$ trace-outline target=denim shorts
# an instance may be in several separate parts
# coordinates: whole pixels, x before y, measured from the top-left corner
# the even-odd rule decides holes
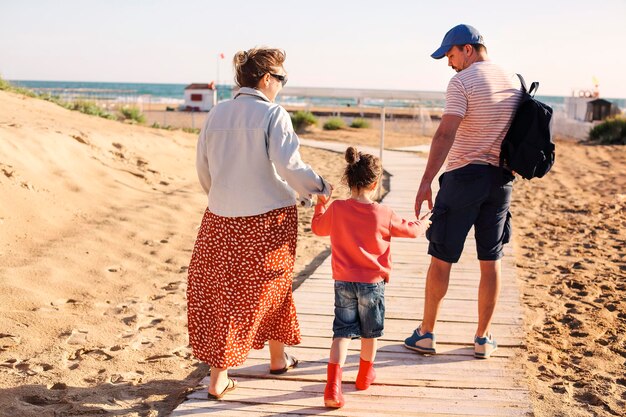
[[[335,316],[333,324],[333,338],[377,338],[383,335],[385,310],[384,297],[385,282],[373,283],[367,283],[340,281],[335,280],[334,284],[335,294]]]
[[[425,234],[429,242],[428,254],[449,263],[457,263],[464,248],[466,237],[472,226],[474,227],[478,260],[497,260],[503,257],[503,245],[509,242],[511,235],[511,216],[509,209],[512,191],[513,175],[502,168],[489,165],[472,164],[443,174],[439,177],[440,189],[436,197],[431,219],[432,224]]]

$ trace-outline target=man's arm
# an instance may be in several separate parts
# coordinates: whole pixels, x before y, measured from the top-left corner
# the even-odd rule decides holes
[[[415,201],[415,216],[419,219],[422,203],[427,200],[429,209],[433,208],[431,184],[434,178],[441,168],[446,159],[454,141],[457,130],[462,120],[461,116],[451,115],[443,115],[441,122],[433,138],[430,149],[427,165],[418,190]]]

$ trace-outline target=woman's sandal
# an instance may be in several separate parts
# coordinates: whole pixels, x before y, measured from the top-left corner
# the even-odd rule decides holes
[[[224,396],[227,393],[234,390],[238,385],[237,381],[233,379],[229,378],[228,379],[228,383],[226,387],[220,394],[216,395],[210,394],[212,393],[207,392],[208,399],[213,400],[221,400]]]
[[[275,370],[270,369],[270,374],[277,375],[283,374],[287,372],[287,371],[296,367],[298,367],[297,366],[299,362],[295,357],[291,356],[284,352],[285,356],[286,364],[284,368],[279,369]]]

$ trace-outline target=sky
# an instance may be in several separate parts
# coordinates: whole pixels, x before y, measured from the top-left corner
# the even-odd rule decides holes
[[[232,57],[236,51],[262,45],[285,49],[287,56],[285,64],[290,86],[444,91],[454,73],[445,60],[433,60],[430,56],[450,28],[460,23],[472,24],[483,35],[491,60],[523,75],[527,82],[540,81],[539,95],[569,95],[580,90],[592,89],[594,76],[598,81],[601,97],[626,99],[626,0],[463,1],[325,0],[306,1],[116,0],[99,1],[85,0],[0,0],[0,76],[6,79],[33,80],[170,83],[206,82],[218,79],[219,83],[232,83]]]

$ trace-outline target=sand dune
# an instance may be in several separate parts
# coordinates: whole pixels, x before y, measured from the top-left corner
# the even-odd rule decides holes
[[[70,111],[44,101],[0,92],[0,405],[0,415],[96,414],[107,411],[116,415],[156,415],[174,407],[178,398],[208,372],[205,367],[192,359],[187,343],[185,294],[187,265],[206,201],[194,171],[196,135],[122,124]],[[297,262],[300,269],[325,248],[327,242],[301,240]],[[341,156],[322,151],[303,149],[303,158],[318,162],[321,170],[335,168]],[[308,227],[308,213],[302,211],[301,229]]]

